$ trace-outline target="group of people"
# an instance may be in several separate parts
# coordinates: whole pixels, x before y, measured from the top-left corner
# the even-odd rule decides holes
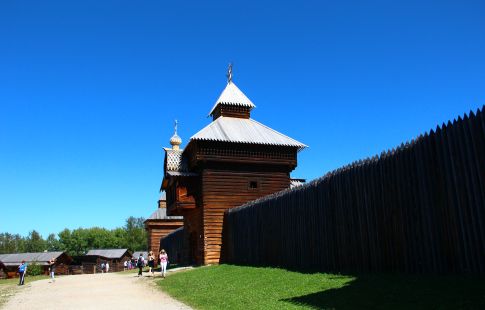
[[[19,284],[17,285],[24,285],[25,280],[25,276],[27,272],[28,264],[25,260],[22,260],[20,265],[18,266],[19,280]],[[48,283],[52,283],[55,282],[55,274],[57,258],[51,258],[48,262],[49,270],[49,274],[52,280]]]
[[[130,261],[125,261],[124,266],[125,270],[133,269],[135,265],[139,269],[138,276],[142,276],[143,268],[147,264],[150,272],[154,277],[155,273],[156,258],[153,251],[150,251],[147,258],[147,262],[146,263],[142,253],[137,259],[133,259]],[[168,262],[168,255],[164,249],[162,249],[159,254],[158,260],[160,264],[161,270],[161,277],[165,279]],[[19,278],[19,285],[24,285],[25,276],[27,272],[28,263],[23,259],[18,268]],[[51,279],[50,283],[55,282],[56,258],[52,258],[48,263],[49,269],[49,274]],[[110,267],[108,262],[101,262],[101,269],[102,273],[109,272]]]
[[[143,254],[140,254],[139,259],[138,257],[136,266],[139,268],[138,277],[142,276],[143,268],[145,264],[149,266],[149,270],[148,272],[152,274],[153,277],[155,274],[156,257],[153,251],[150,251],[147,258],[147,262],[145,262],[145,257],[144,259]],[[161,268],[161,272],[162,278],[165,278],[167,266],[168,264],[168,255],[164,249],[162,249],[159,254],[159,260]]]
[[[109,262],[105,261],[107,262],[102,262],[100,268],[101,266],[101,272],[104,273],[108,273],[110,268]]]

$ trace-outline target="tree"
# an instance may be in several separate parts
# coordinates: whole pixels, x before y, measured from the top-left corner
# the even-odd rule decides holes
[[[29,233],[29,235],[25,240],[25,251],[28,252],[42,252],[46,250],[47,250],[47,244],[46,242],[39,233],[35,230],[34,230]]]
[[[142,251],[147,250],[147,234],[144,227],[144,223],[145,219],[141,217],[140,218],[130,217],[126,220],[125,228],[124,226],[127,235],[126,238],[127,243],[126,247],[132,251]]]
[[[0,233],[0,254],[13,253],[19,253],[24,252],[25,246],[25,239],[18,234],[2,233]]]
[[[59,251],[61,247],[61,245],[55,234],[51,233],[46,240],[47,250],[50,251]]]
[[[24,238],[19,235],[14,235],[7,233],[0,234],[0,254],[7,253],[38,252],[47,251],[56,251],[61,250],[72,256],[78,256],[86,254],[89,250],[94,249],[126,248],[132,251],[141,251],[147,249],[147,234],[144,227],[144,218],[129,217],[126,221],[124,226],[110,230],[104,228],[96,227],[86,229],[82,228],[71,230],[67,228],[57,234],[50,234],[45,241],[40,234],[34,230],[30,232],[28,237]]]

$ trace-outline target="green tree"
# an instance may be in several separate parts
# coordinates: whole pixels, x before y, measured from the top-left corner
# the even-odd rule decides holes
[[[85,254],[87,247],[87,241],[84,232],[83,234],[83,229],[80,228],[72,231],[66,228],[58,234],[60,245],[60,249],[68,253],[69,255],[74,256],[81,255]]]
[[[19,234],[1,233],[0,234],[0,254],[13,253],[19,253],[24,252],[25,246],[25,239],[21,236]]]
[[[126,221],[124,226],[110,230],[98,227],[88,228],[78,228],[73,230],[65,229],[58,233],[57,238],[55,234],[50,234],[45,241],[40,234],[34,230],[30,232],[28,237],[24,238],[19,235],[14,235],[7,233],[0,233],[0,254],[7,253],[36,252],[41,252],[45,250],[52,251],[62,250],[73,256],[83,255],[92,249],[126,248],[132,251],[147,250],[147,234],[144,227],[144,218],[129,217]]]
[[[61,245],[55,234],[52,234],[51,232],[46,240],[47,248],[48,251],[59,251],[61,247]]]
[[[29,233],[29,235],[25,240],[25,251],[28,252],[42,252],[46,250],[47,250],[47,244],[46,242],[39,233],[35,230],[34,230]]]
[[[126,223],[124,227],[127,235],[126,238],[126,247],[132,251],[140,251],[147,250],[148,246],[147,245],[147,235],[146,231],[144,227],[144,223],[145,219],[141,217],[140,218],[130,217],[126,220]]]

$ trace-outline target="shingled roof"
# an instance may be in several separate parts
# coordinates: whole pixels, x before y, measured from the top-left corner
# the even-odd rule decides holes
[[[190,138],[192,140],[196,140],[217,141],[239,143],[258,144],[295,147],[301,150],[308,146],[260,123],[252,119],[247,119],[227,117],[223,117],[221,116]]]
[[[154,220],[183,220],[183,216],[167,216],[166,209],[167,208],[158,208],[147,220],[147,221]]]
[[[165,148],[166,155],[165,160],[165,171],[167,175],[174,176],[190,176],[197,175],[194,173],[190,173],[186,160],[182,155],[184,150],[176,150]]]
[[[85,255],[88,256],[99,256],[104,258],[113,259],[117,259],[122,257],[126,254],[125,253],[129,252],[128,249],[94,249],[96,250],[91,250]]]
[[[213,114],[215,110],[218,105],[232,105],[250,107],[248,108],[252,109],[256,107],[251,101],[233,82],[229,82],[226,87],[221,94],[214,105],[209,114],[209,116]]]
[[[49,261],[53,258],[58,258],[65,253],[61,251],[55,252],[47,252],[27,253],[0,254],[0,261],[6,266],[18,266],[23,260],[29,263],[35,262],[41,265],[47,265],[48,261]]]

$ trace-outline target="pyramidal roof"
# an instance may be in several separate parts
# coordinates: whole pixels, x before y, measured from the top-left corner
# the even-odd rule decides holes
[[[221,116],[190,138],[193,140],[198,140],[215,141],[241,143],[271,145],[296,147],[300,151],[308,146],[264,125],[252,119],[247,119],[227,117],[223,117]]]
[[[248,108],[252,109],[256,107],[246,95],[231,81],[229,81],[226,87],[221,94],[214,105],[209,114],[209,116],[213,114],[215,110],[218,105],[232,105],[250,107]]]

